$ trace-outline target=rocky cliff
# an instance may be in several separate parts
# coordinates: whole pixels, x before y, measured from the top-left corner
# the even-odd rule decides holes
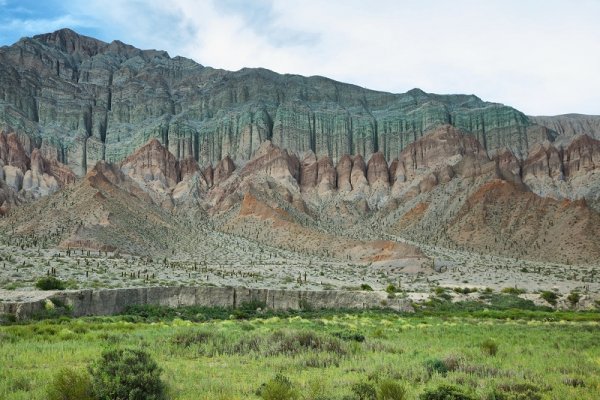
[[[201,163],[216,162],[228,155],[234,160],[248,160],[266,139],[280,147],[296,153],[312,151],[318,159],[326,156],[335,163],[345,154],[355,154],[369,160],[371,154],[379,152],[388,160],[397,157],[405,147],[439,124],[450,124],[475,136],[486,150],[508,147],[520,157],[527,153],[533,143],[554,139],[555,131],[534,124],[526,115],[510,107],[483,101],[472,95],[434,95],[415,89],[403,94],[377,92],[323,78],[282,75],[263,69],[244,69],[232,72],[205,67],[182,57],[171,57],[164,51],[140,50],[118,41],[107,43],[64,29],[56,32],[22,39],[14,45],[0,48],[0,127],[17,132],[28,154],[37,147],[47,159],[55,159],[69,166],[79,175],[83,175],[99,161],[121,161],[152,138],[158,138],[178,160],[192,158]]]
[[[600,116],[585,115],[577,114],[565,114],[567,115],[549,116],[534,116],[528,118],[534,123],[546,127],[561,136],[567,137],[571,137],[582,134],[590,136],[600,140]]]

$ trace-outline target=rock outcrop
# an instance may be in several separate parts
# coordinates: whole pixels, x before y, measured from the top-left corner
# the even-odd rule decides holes
[[[191,157],[202,165],[217,163],[228,154],[237,163],[249,160],[262,143],[269,140],[275,145],[296,154],[312,151],[319,160],[326,155],[335,164],[346,154],[363,156],[367,160],[374,153],[381,152],[386,160],[394,159],[410,144],[435,127],[448,123],[472,135],[488,150],[508,147],[521,157],[534,143],[554,139],[554,131],[534,125],[527,116],[508,106],[485,102],[473,95],[434,95],[415,89],[403,94],[393,94],[373,91],[319,77],[308,78],[295,75],[280,75],[264,69],[244,69],[234,72],[212,69],[181,57],[171,57],[164,51],[141,50],[117,41],[107,43],[64,29],[56,32],[22,39],[13,45],[0,49],[0,127],[12,128],[18,132],[26,149],[40,148],[47,159],[57,159],[82,177],[98,161],[121,162],[152,137],[158,138],[179,162]]]
[[[600,116],[585,115],[577,114],[565,114],[567,115],[549,116],[533,116],[529,118],[533,123],[547,127],[558,134],[559,136],[568,138],[579,135],[587,135],[593,138],[600,140]]]

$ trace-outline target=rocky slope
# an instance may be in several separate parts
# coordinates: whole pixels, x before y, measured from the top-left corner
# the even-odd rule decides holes
[[[442,125],[406,147],[395,160],[387,160],[381,152],[374,153],[366,162],[361,155],[343,155],[336,164],[327,156],[318,157],[311,151],[298,154],[280,148],[269,141],[264,141],[247,162],[234,162],[228,155],[214,165],[201,166],[192,158],[179,160],[154,138],[117,165],[100,161],[82,181],[48,198],[10,213],[0,225],[18,227],[17,234],[55,238],[56,243],[69,247],[107,248],[139,253],[161,254],[175,247],[180,236],[196,237],[188,225],[204,221],[203,236],[218,232],[311,256],[370,262],[411,259],[419,266],[427,261],[418,249],[388,240],[387,234],[403,236],[424,243],[490,254],[585,264],[598,259],[600,254],[595,238],[600,236],[600,215],[592,206],[599,203],[598,185],[588,185],[599,180],[600,141],[580,135],[564,147],[546,143],[533,147],[525,160],[521,160],[507,149],[489,154],[476,138],[449,125]],[[41,222],[26,219],[32,213],[57,216]]]
[[[587,135],[600,140],[600,116],[596,116],[576,114],[565,114],[567,115],[549,116],[537,116],[529,117],[530,121],[536,124],[547,127],[562,137],[572,137],[578,135]]]
[[[43,243],[68,248],[90,248],[156,256],[185,253],[191,257],[232,248],[241,253],[275,246],[303,257],[333,259],[364,263],[402,263],[419,272],[431,263],[419,248],[393,240],[396,235],[418,243],[485,254],[570,263],[595,263],[600,257],[600,153],[595,116],[528,117],[510,107],[484,102],[474,96],[428,94],[416,89],[402,95],[377,92],[321,78],[280,75],[259,68],[232,72],[217,70],[154,50],[140,50],[119,42],[106,43],[66,30],[24,39],[0,50],[0,128],[0,198],[0,228],[24,243]]]
[[[436,126],[449,123],[475,136],[487,151],[507,147],[520,156],[525,155],[532,144],[555,138],[556,132],[535,124],[525,115],[511,107],[483,101],[472,95],[434,95],[415,89],[403,94],[377,92],[319,77],[280,75],[264,69],[245,69],[234,72],[213,69],[181,57],[172,58],[164,51],[140,50],[118,41],[107,43],[64,29],[56,32],[23,39],[13,45],[0,48],[0,125],[18,134],[28,152],[38,147],[46,158],[55,159],[69,166],[79,175],[83,175],[100,160],[116,162],[125,158],[151,138],[159,138],[178,160],[192,158],[201,163],[215,162],[229,155],[235,160],[248,160],[265,140],[296,153],[311,151],[319,158],[326,156],[336,163],[345,154],[361,155],[365,160],[378,151],[388,160],[398,156],[405,147]]]

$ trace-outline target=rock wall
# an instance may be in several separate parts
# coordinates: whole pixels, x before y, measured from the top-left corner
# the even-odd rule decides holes
[[[44,156],[65,163],[81,176],[101,160],[116,162],[124,159],[152,138],[158,138],[179,161],[191,157],[202,163],[215,163],[229,155],[235,160],[248,160],[264,141],[271,140],[275,145],[296,153],[311,151],[320,159],[325,156],[336,162],[345,154],[359,154],[368,160],[371,154],[379,152],[388,160],[398,156],[407,145],[421,137],[423,133],[442,124],[450,124],[476,136],[487,150],[509,147],[519,155],[526,154],[531,144],[553,138],[548,129],[534,125],[522,112],[501,104],[489,103],[471,95],[434,95],[417,89],[401,94],[378,92],[320,77],[304,77],[296,75],[280,75],[264,69],[244,69],[234,72],[213,69],[180,57],[171,58],[166,52],[138,49],[117,41],[106,43],[65,29],[52,33],[23,39],[13,45],[0,49],[0,127],[18,132],[27,151],[40,147]]]
[[[48,300],[71,307],[73,316],[110,315],[122,312],[129,306],[138,305],[156,305],[172,307],[189,306],[222,307],[236,308],[245,303],[256,301],[266,304],[268,308],[276,310],[298,310],[306,306],[316,309],[361,309],[384,308],[410,312],[414,311],[409,300],[400,298],[388,299],[384,292],[282,290],[224,287],[143,287],[134,288],[48,292],[48,296],[44,298],[37,297],[34,301],[6,302],[0,303],[0,314],[14,314],[18,320],[24,320],[44,310]]]

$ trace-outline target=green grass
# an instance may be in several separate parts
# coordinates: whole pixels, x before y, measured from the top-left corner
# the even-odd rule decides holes
[[[600,313],[559,313],[540,310],[460,310],[461,304],[454,312],[431,309],[411,315],[384,311],[305,311],[294,313],[257,312],[254,304],[238,310],[197,308],[171,309],[156,307],[136,308],[121,316],[72,319],[66,317],[0,327],[0,399],[44,399],[47,382],[65,366],[83,371],[99,357],[103,349],[114,347],[139,348],[149,351],[160,367],[173,399],[253,399],[263,384],[273,381],[278,374],[287,377],[302,399],[353,399],[353,388],[362,382],[378,389],[382,382],[394,381],[406,389],[406,398],[413,399],[445,385],[450,385],[476,399],[505,398],[580,399],[595,399],[600,388]],[[493,355],[488,349],[490,342],[498,346]]]

